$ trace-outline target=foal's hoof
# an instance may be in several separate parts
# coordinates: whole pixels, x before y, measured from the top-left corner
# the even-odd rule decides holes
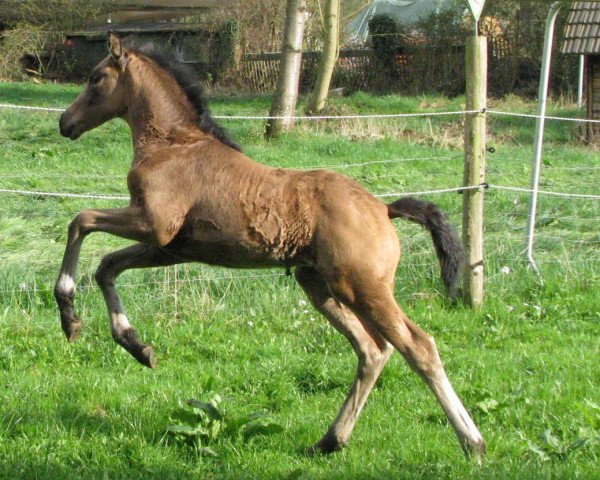
[[[64,292],[57,288],[54,293],[59,308],[61,327],[69,342],[73,342],[79,337],[82,327],[82,323],[75,313],[73,305],[74,292]]]
[[[69,342],[73,342],[78,339],[80,335],[82,327],[82,321],[64,321],[64,319],[61,323],[62,329],[66,336]]]
[[[152,369],[157,368],[157,362],[156,355],[152,347],[145,345],[139,344],[127,349],[136,360],[143,365]]]
[[[153,369],[156,368],[157,364],[156,356],[152,347],[141,343],[138,339],[136,331],[132,328],[127,329],[117,333],[113,331],[113,336],[116,342],[124,348],[141,364]]]
[[[139,356],[136,356],[136,359],[142,364],[154,370],[157,366],[157,362],[156,355],[152,347],[146,345],[140,352]]]
[[[307,453],[310,456],[325,455],[333,453],[338,451],[342,449],[344,445],[338,439],[331,437],[325,437],[322,438],[319,442],[308,448]]]

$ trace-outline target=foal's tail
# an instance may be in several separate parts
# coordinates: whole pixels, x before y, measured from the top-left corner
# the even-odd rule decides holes
[[[449,222],[443,212],[433,203],[409,197],[404,197],[387,205],[390,219],[403,218],[426,227],[430,232],[440,264],[443,281],[451,298],[456,298],[464,264],[464,253],[461,242],[455,229]]]

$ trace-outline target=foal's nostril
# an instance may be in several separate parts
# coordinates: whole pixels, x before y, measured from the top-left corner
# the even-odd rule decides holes
[[[69,131],[70,129],[65,127],[65,114],[63,113],[60,118],[59,121],[59,126],[60,134],[65,137],[68,137],[70,132]]]
[[[63,113],[60,118],[59,123],[60,134],[65,137],[69,137],[72,135],[74,128],[74,124],[68,125],[65,119],[65,114]]]

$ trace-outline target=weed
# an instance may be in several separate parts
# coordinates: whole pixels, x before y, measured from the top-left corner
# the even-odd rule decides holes
[[[171,420],[175,423],[167,427],[165,438],[170,439],[176,443],[182,443],[192,448],[196,455],[217,456],[217,452],[212,447],[224,439],[235,441],[241,439],[246,443],[255,437],[273,435],[285,431],[282,426],[269,420],[269,415],[261,412],[235,417],[223,410],[221,406],[221,397],[217,393],[207,402],[192,399],[188,400],[184,406],[180,408],[172,415]]]

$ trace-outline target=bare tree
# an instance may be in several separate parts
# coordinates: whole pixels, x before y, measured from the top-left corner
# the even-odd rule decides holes
[[[325,11],[323,16],[324,20],[324,43],[320,59],[317,78],[314,89],[306,107],[306,113],[310,115],[318,113],[324,108],[330,85],[333,72],[339,53],[339,28],[340,0],[326,0]]]
[[[217,9],[211,10],[199,17],[202,21],[214,22],[219,24],[232,19],[237,20],[240,26],[240,45],[242,53],[269,52],[275,51],[280,48],[285,14],[285,3],[280,0],[247,0],[233,2],[231,5],[227,4]]]
[[[294,123],[291,117],[294,115],[297,101],[300,75],[304,29],[307,17],[306,0],[287,0],[286,19],[280,64],[275,94],[269,116],[286,117],[282,119],[271,119],[267,122],[265,134],[267,138],[273,137],[282,131],[286,131],[292,128]]]

